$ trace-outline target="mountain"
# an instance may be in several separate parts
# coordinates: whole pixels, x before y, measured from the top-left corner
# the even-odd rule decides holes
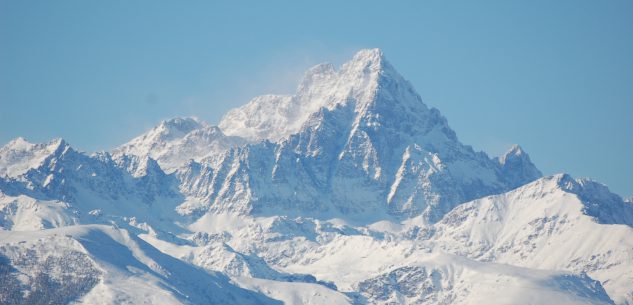
[[[9,285],[14,293],[9,297],[0,294],[1,304],[63,304],[71,302],[79,304],[228,304],[280,304],[282,303],[238,287],[230,282],[229,278],[221,274],[203,271],[159,251],[126,231],[105,226],[76,226],[32,232],[0,232],[3,244],[0,248],[0,276],[5,290]]]
[[[544,177],[518,144],[494,159],[461,143],[439,110],[426,106],[411,84],[401,76],[378,49],[362,50],[339,68],[325,63],[308,70],[293,96],[265,95],[227,113],[217,127],[195,118],[169,119],[110,152],[83,153],[61,139],[35,145],[20,137],[0,148],[0,282],[0,303],[114,304],[147,302],[153,304],[501,304],[633,304],[633,204],[597,182],[561,174]]]
[[[30,169],[15,177],[8,177],[0,180],[0,202],[5,203],[0,209],[0,214],[5,229],[20,228],[37,230],[78,223],[128,223],[120,217],[135,217],[140,222],[156,222],[173,230],[178,228],[173,222],[183,218],[173,210],[182,200],[175,178],[164,173],[152,158],[136,159],[134,172],[129,172],[130,168],[124,159],[115,159],[108,153],[100,152],[89,156],[75,150],[65,140],[59,139],[47,144],[29,144],[23,140],[17,151],[10,149],[15,141],[2,148],[1,160],[11,156],[21,155],[25,157],[14,163]]]
[[[266,96],[255,98],[246,105],[229,112],[218,126],[228,135],[244,138],[254,144],[243,146],[229,153],[216,165],[192,164],[180,173],[182,180],[204,183],[204,196],[191,193],[195,206],[187,209],[201,213],[207,210],[268,215],[277,214],[353,218],[372,221],[390,216],[405,218],[422,214],[433,223],[459,203],[491,194],[500,193],[538,178],[542,175],[531,162],[526,153],[516,147],[498,161],[461,143],[438,110],[426,106],[408,81],[399,75],[378,49],[362,50],[338,70],[329,65],[319,65],[307,71],[294,96]]]
[[[461,205],[449,213],[435,228],[431,240],[445,250],[482,261],[491,261],[536,269],[553,270],[567,270],[573,272],[585,272],[592,278],[600,281],[617,304],[630,304],[633,300],[633,276],[630,272],[633,268],[633,217],[633,205],[625,202],[618,196],[610,193],[604,185],[584,179],[573,179],[569,175],[561,174],[539,180],[507,193],[483,198]]]
[[[359,283],[358,288],[362,296],[367,298],[368,302],[375,304],[407,303],[412,304],[604,304],[613,304],[598,282],[592,280],[586,275],[577,276],[549,271],[523,269],[502,264],[484,263],[471,261],[455,256],[445,256],[434,254],[421,262],[393,269]]]
[[[381,221],[365,226],[350,224],[340,219],[322,220],[302,217],[292,218],[281,216],[246,218],[224,214],[206,214],[188,228],[211,236],[218,236],[233,252],[250,253],[280,272],[312,275],[320,280],[333,283],[338,290],[350,292],[350,297],[360,303],[381,304],[392,302],[403,304],[475,304],[492,295],[498,296],[500,304],[536,304],[554,302],[564,304],[611,304],[611,297],[621,305],[631,301],[630,275],[633,234],[631,226],[608,224],[584,212],[589,203],[564,186],[560,176],[579,185],[583,179],[575,180],[566,175],[543,178],[507,193],[487,197],[460,205],[435,224],[425,224],[414,218],[401,222]],[[187,249],[165,249],[180,259],[202,262],[221,261],[207,247],[217,240]],[[621,205],[622,209],[607,209],[609,214],[627,213],[630,207]],[[212,271],[226,267],[203,264]],[[499,206],[494,208],[482,202],[493,202]],[[160,241],[148,241],[160,248]]]
[[[384,71],[387,66],[379,49],[359,51],[351,61],[343,65],[338,72],[331,64],[320,64],[308,70],[301,81],[296,94],[291,96],[277,95],[268,95],[257,97],[242,107],[229,111],[220,122],[219,127],[230,135],[239,136],[257,142],[265,139],[277,142],[291,135],[299,132],[311,115],[318,112],[322,107],[330,110],[337,105],[345,102],[349,99],[360,100],[368,103],[372,98],[372,93],[376,88],[378,74]],[[389,66],[389,72],[394,72]]]
[[[526,182],[534,180],[534,177],[541,177],[542,173],[534,166],[529,157],[518,144],[513,146],[513,147],[500,157],[494,159],[501,165],[501,172],[504,177],[506,177],[508,185],[512,188],[518,187],[526,183]]]
[[[162,121],[159,125],[144,134],[117,148],[113,151],[113,155],[118,156],[124,155],[142,157],[150,157],[156,160],[164,170],[170,172],[192,160],[201,161],[207,159],[212,159],[219,154],[245,142],[242,138],[226,136],[218,127],[209,125],[193,117],[191,118],[176,118]]]
[[[0,177],[16,177],[26,173],[27,171],[40,165],[46,160],[46,158],[60,149],[64,149],[65,143],[62,139],[55,139],[48,143],[40,144],[29,143],[26,139],[20,137],[11,141],[1,148],[0,149]]]

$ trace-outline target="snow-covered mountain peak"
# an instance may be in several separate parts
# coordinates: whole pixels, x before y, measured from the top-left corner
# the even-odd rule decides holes
[[[633,205],[626,201],[616,194],[612,193],[607,186],[587,178],[575,178],[568,174],[564,173],[561,173],[550,176],[541,178],[500,196],[507,196],[510,194],[519,198],[532,198],[537,200],[557,194],[565,194],[574,196],[583,205],[582,212],[584,214],[593,217],[596,222],[604,224],[623,224],[633,228]]]
[[[67,141],[62,138],[55,138],[46,144],[47,148],[47,150],[52,152],[53,153],[58,152],[62,152],[66,151],[71,148],[71,146]]]
[[[144,155],[147,153],[143,153],[158,144],[171,141],[182,138],[187,134],[191,132],[208,126],[207,124],[193,117],[178,117],[167,120],[164,120],[147,132],[116,149],[115,151],[123,151],[130,154],[137,155]]]
[[[52,152],[61,146],[65,146],[69,144],[62,138],[55,138],[46,143],[32,143],[22,137],[19,137],[12,140],[2,147],[2,151],[7,151],[11,150],[16,151],[25,151],[32,150],[40,148],[45,147]]]
[[[35,145],[19,137],[0,149],[0,283],[8,283],[0,291],[0,301],[11,297],[14,303],[37,303],[30,296],[50,301],[49,291],[64,295],[62,303],[107,304],[143,302],[174,304],[277,303],[259,294],[291,304],[633,304],[633,203],[610,192],[606,186],[588,179],[575,179],[565,173],[543,178],[524,149],[517,145],[496,159],[461,143],[438,109],[427,107],[409,82],[391,66],[380,49],[360,50],[351,60],[339,67],[324,63],[307,70],[294,95],[262,95],[227,114],[218,127],[194,118],[176,118],[164,121],[110,153],[101,151],[90,155],[75,151],[62,139]]]
[[[70,148],[69,144],[61,138],[54,139],[47,143],[34,144],[21,137],[11,141],[0,149],[0,177],[6,176],[14,178],[25,173],[30,169],[35,168],[42,164],[49,156],[61,153]]]
[[[122,155],[136,156],[141,158],[150,157],[156,160],[165,171],[172,171],[192,160],[200,161],[210,156],[219,155],[233,147],[243,144],[243,140],[236,137],[227,137],[220,129],[194,117],[176,118],[161,121],[156,127],[113,150],[113,155],[118,158]]]
[[[566,173],[559,173],[547,178],[555,183],[557,187],[566,192],[577,194],[580,194],[586,191],[587,188],[590,188],[593,195],[605,196],[605,194],[613,194],[609,191],[608,187],[598,182],[592,180],[588,178],[575,178],[570,175]]]
[[[343,64],[338,70],[332,65],[328,63],[317,65],[307,70],[294,95],[265,95],[254,98],[244,106],[234,109],[227,113],[218,125],[225,134],[242,137],[252,142],[258,142],[264,140],[275,142],[282,140],[293,134],[298,133],[310,117],[322,108],[333,109],[341,104],[354,103],[356,112],[363,112],[375,98],[379,88],[384,91],[402,90],[386,94],[395,98],[390,100],[402,103],[419,103],[426,109],[409,83],[400,76],[386,60],[381,50],[377,49],[360,50],[351,60]],[[402,92],[409,93],[405,97]]]
[[[352,60],[354,62],[372,62],[379,63],[384,59],[384,55],[381,49],[379,48],[370,48],[366,49],[362,49],[357,52],[354,56]]]
[[[161,121],[159,125],[152,129],[150,133],[151,135],[161,139],[166,140],[177,138],[182,136],[194,130],[202,128],[208,125],[207,124],[194,117],[179,117]]]
[[[227,174],[239,175],[241,180],[224,178],[226,174],[218,173],[226,185],[215,184],[216,191],[204,193],[205,198],[214,198],[213,211],[262,211],[269,208],[279,211],[282,205],[285,213],[318,216],[341,212],[346,217],[357,217],[371,219],[385,217],[384,212],[401,218],[424,214],[429,221],[436,221],[458,203],[511,189],[534,180],[542,175],[521,149],[516,148],[504,158],[504,165],[460,143],[447,121],[437,109],[426,106],[411,84],[394,69],[379,49],[360,50],[352,59],[336,69],[330,64],[321,64],[308,70],[294,95],[267,95],[254,98],[249,103],[226,114],[219,126],[225,134],[243,138],[252,143],[269,140],[273,146],[266,144],[244,150],[234,156],[225,159],[222,168],[232,168]],[[246,188],[248,192],[225,191]],[[357,189],[357,193],[350,193],[348,189]],[[189,181],[199,181],[194,176]]]
[[[611,192],[606,185],[587,178],[582,178],[574,179],[570,176],[566,174],[556,175],[558,185],[564,190],[570,193],[576,194],[585,205],[584,213],[595,218],[597,222],[609,224],[624,224],[633,227],[633,205],[620,197],[620,196]]]
[[[507,160],[510,159],[515,158],[519,158],[523,157],[524,153],[524,152],[521,146],[515,143],[512,147],[499,158],[499,163],[502,165],[506,164]]]
[[[540,197],[551,193],[562,192],[575,194],[582,191],[582,184],[578,183],[583,179],[577,179],[566,173],[559,173],[548,176],[546,176],[523,185],[516,189],[511,191],[517,194],[525,194],[534,197]]]
[[[18,137],[10,141],[4,146],[3,145],[2,149],[11,149],[15,150],[20,149],[27,149],[33,146],[34,144],[27,141],[24,137]]]
[[[335,77],[337,72],[335,67],[330,63],[323,63],[315,66],[309,69],[305,72],[297,90],[299,92],[304,92],[310,90],[310,89],[314,83],[323,82],[333,77]]]
[[[558,187],[566,191],[572,192],[577,191],[579,190],[580,186],[574,178],[570,175],[566,173],[559,173],[551,176],[550,180],[555,182]]]
[[[380,49],[365,49],[357,52],[352,59],[342,64],[338,70],[330,63],[325,63],[319,64],[311,68],[306,71],[297,91],[299,94],[312,87],[318,87],[326,85],[333,85],[329,82],[333,80],[342,85],[349,84],[357,90],[364,89],[360,86],[362,82],[366,83],[375,82],[379,74],[394,76],[401,78],[392,66],[388,63]]]
[[[194,116],[190,116],[188,117],[177,117],[161,121],[161,125],[171,126],[172,127],[177,128],[184,131],[196,129],[204,126],[209,125],[207,123]]]
[[[393,69],[386,59],[382,51],[376,47],[372,49],[364,49],[359,51],[353,56],[352,60],[346,63],[342,66],[341,70],[349,73],[351,72],[367,74],[370,73],[379,73],[385,70],[391,70]],[[396,72],[394,71],[387,71],[390,72]]]
[[[532,181],[542,176],[542,174],[532,162],[528,154],[520,146],[515,144],[505,153],[496,159],[500,166],[503,174],[509,178],[509,184],[512,188],[517,187],[523,184],[527,181]]]

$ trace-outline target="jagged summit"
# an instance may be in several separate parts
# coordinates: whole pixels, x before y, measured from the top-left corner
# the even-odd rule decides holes
[[[234,137],[227,137],[217,126],[213,126],[195,117],[186,117],[160,121],[162,122],[144,134],[117,148],[112,153],[117,159],[122,155],[130,155],[140,157],[150,157],[157,160],[164,170],[171,171],[187,163],[191,159],[199,161],[211,156],[215,156],[245,142],[241,139]]]
[[[374,48],[372,49],[364,49],[359,51],[354,55],[352,59],[343,66],[342,70],[346,70],[348,73],[353,71],[357,73],[380,72],[392,69],[390,65],[386,59],[382,51],[378,48]]]
[[[403,136],[414,137],[436,131],[442,136],[456,141],[456,136],[438,111],[427,107],[413,88],[388,62],[380,49],[365,49],[355,54],[353,58],[337,69],[331,64],[319,64],[307,70],[294,95],[263,95],[254,98],[244,106],[231,110],[226,114],[217,127],[209,125],[196,118],[179,118],[163,121],[153,129],[114,150],[115,156],[122,153],[139,156],[149,156],[158,160],[162,167],[169,171],[186,164],[190,158],[200,162],[210,155],[202,146],[212,146],[215,154],[247,142],[256,143],[265,140],[280,142],[299,132],[304,128],[321,124],[319,110],[332,111],[338,107],[348,107],[353,113],[348,119],[352,129],[377,128],[381,126]],[[177,157],[172,151],[180,151]],[[191,146],[201,148],[192,150]]]
[[[158,126],[154,127],[151,131],[146,134],[148,138],[152,137],[154,141],[155,140],[168,140],[181,137],[190,132],[194,130],[203,128],[209,125],[195,117],[179,117],[170,119],[161,121]]]
[[[372,75],[370,74],[378,75],[398,81],[403,82],[407,82],[391,64],[386,57],[381,49],[377,48],[371,49],[364,49],[357,52],[350,61],[341,66],[341,70],[347,74]]]
[[[23,137],[17,137],[6,144],[2,147],[0,149],[5,150],[27,150],[39,145],[40,146],[44,145],[47,146],[56,147],[61,145],[65,145],[68,143],[62,138],[58,137],[53,139],[46,143],[32,143]]]
[[[256,142],[264,140],[279,141],[299,131],[310,116],[321,108],[332,109],[338,105],[345,104],[352,102],[357,104],[357,111],[361,111],[373,100],[377,90],[382,87],[388,89],[398,89],[398,86],[407,88],[413,95],[417,95],[406,81],[391,66],[386,60],[381,50],[377,49],[360,50],[351,60],[345,63],[337,70],[330,64],[321,64],[311,68],[306,72],[294,95],[267,95],[256,97],[244,106],[232,110],[226,114],[219,124],[225,134],[242,137],[252,142]],[[394,87],[387,87],[378,85],[381,80],[386,83],[396,83]]]
[[[330,64],[320,64],[308,70],[294,95],[267,95],[256,97],[245,105],[227,113],[218,126],[225,134],[245,139],[251,144],[215,165],[213,171],[207,171],[205,200],[212,211],[229,211],[243,213],[270,213],[266,210],[283,211],[289,215],[307,215],[328,217],[341,214],[345,217],[376,219],[390,215],[403,218],[423,214],[428,221],[437,221],[457,203],[510,189],[540,177],[540,173],[519,148],[509,155],[503,165],[461,143],[447,121],[437,109],[426,106],[411,84],[394,69],[379,49],[360,50],[353,58],[336,69]],[[189,174],[199,172],[195,166],[187,171],[186,181],[200,181]],[[504,171],[504,165],[507,171],[518,170],[507,175]]]
[[[509,178],[509,183],[512,188],[520,186],[527,182],[532,181],[542,176],[542,174],[532,162],[528,154],[524,152],[521,146],[515,144],[505,153],[496,159],[500,165],[503,174]]]
[[[32,143],[21,137],[18,137],[8,143],[0,149],[0,177],[6,176],[14,178],[25,173],[30,169],[35,168],[42,164],[46,159],[55,154],[67,149],[71,146],[62,138],[56,138],[47,143],[36,144]]]
[[[559,186],[565,191],[576,194],[585,204],[584,213],[593,217],[597,222],[607,224],[624,224],[633,227],[633,206],[620,196],[611,192],[606,185],[588,178],[581,178],[573,179],[569,174],[561,174],[556,176]]]
[[[267,95],[256,97],[247,104],[229,112],[218,126],[212,126],[196,118],[176,118],[163,121],[151,130],[112,151],[113,161],[136,177],[144,176],[155,160],[166,173],[176,172],[183,183],[179,186],[192,198],[182,209],[199,213],[205,211],[225,211],[243,213],[266,213],[270,210],[283,211],[289,215],[360,217],[374,220],[393,216],[401,218],[423,215],[429,222],[435,222],[456,205],[465,201],[505,191],[538,178],[542,175],[519,146],[515,146],[497,161],[462,144],[439,111],[426,106],[411,84],[398,74],[379,49],[360,50],[353,58],[336,69],[330,64],[317,65],[307,71],[294,96]]]
[[[354,56],[352,60],[354,62],[379,62],[383,60],[384,56],[383,51],[379,48],[369,48],[365,49],[362,49],[358,51],[357,52]]]
[[[523,156],[524,152],[521,146],[517,144],[513,144],[510,149],[502,155],[499,159],[499,163],[503,165],[505,164],[508,159],[519,157],[519,158]]]
[[[14,139],[13,139],[3,146],[3,148],[7,148],[17,149],[21,147],[25,147],[33,145],[33,144],[29,142],[29,141],[22,137],[18,137]]]

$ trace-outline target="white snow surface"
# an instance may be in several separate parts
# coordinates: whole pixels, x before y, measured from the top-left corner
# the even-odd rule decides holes
[[[0,177],[9,177],[13,178],[23,174],[29,170],[38,166],[50,155],[54,153],[63,143],[63,139],[56,139],[44,144],[34,144],[21,137],[18,137],[8,143],[0,149]]]
[[[223,118],[218,126],[228,135],[239,136],[253,142],[268,140],[275,142],[282,140],[293,134],[297,133],[313,113],[318,112],[320,108],[332,109],[338,104],[354,100],[365,102],[369,102],[377,88],[377,80],[380,74],[393,72],[384,68],[389,65],[385,61],[381,49],[367,49],[357,53],[352,60],[346,63],[337,71],[332,64],[327,63],[318,65],[308,70],[302,79],[295,95],[267,95],[256,97],[244,106],[229,111]]]
[[[62,276],[84,276],[81,282],[73,283],[78,287],[87,282],[93,282],[94,286],[85,294],[69,299],[76,304],[234,304],[281,304],[276,301],[237,287],[227,277],[217,273],[205,272],[161,252],[124,230],[102,225],[80,225],[47,230],[24,232],[0,232],[0,254],[13,262],[20,272],[28,277],[26,281],[30,283],[37,280],[32,276],[43,270],[50,279],[63,285],[72,283],[69,279]],[[64,265],[73,267],[78,258],[83,258],[83,265],[77,266],[77,273],[66,274],[66,270],[57,265],[50,266],[46,263],[57,260]],[[25,289],[34,295],[41,288],[36,285]],[[20,260],[25,258],[31,260],[26,264]],[[76,291],[82,288],[72,287],[68,290]],[[37,300],[42,303],[47,300]]]
[[[156,160],[164,170],[170,172],[192,160],[200,161],[214,158],[226,151],[245,142],[241,139],[236,137],[227,137],[218,127],[210,125],[194,117],[187,118],[176,118],[162,121],[159,125],[144,134],[117,148],[112,152],[116,156],[127,155],[141,157],[150,157]]]
[[[326,63],[309,69],[294,96],[261,96],[227,114],[217,128],[192,117],[162,121],[157,127],[112,151],[89,155],[75,150],[61,138],[44,144],[30,144],[21,137],[0,148],[0,283],[0,304],[36,304],[44,300],[61,304],[569,304],[633,304],[633,202],[610,192],[606,186],[588,179],[575,179],[565,174],[543,177],[521,146],[514,146],[504,155],[494,159],[461,143],[438,111],[425,105],[409,83],[389,64],[379,49],[364,50],[338,69]]]

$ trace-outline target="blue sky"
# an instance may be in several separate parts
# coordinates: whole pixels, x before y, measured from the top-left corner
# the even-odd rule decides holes
[[[463,142],[496,156],[515,143],[521,144],[545,174],[562,172],[595,178],[622,195],[633,195],[633,17],[633,1],[390,1],[312,1],[308,3],[272,1],[184,1],[0,1],[0,144],[20,135],[38,143],[61,136],[82,151],[107,150],[138,135],[165,118],[194,115],[215,124],[226,111],[262,93],[291,93],[306,67],[327,61],[339,64],[351,57],[356,50],[369,47],[381,47],[389,61],[414,85],[427,104],[440,109]]]

